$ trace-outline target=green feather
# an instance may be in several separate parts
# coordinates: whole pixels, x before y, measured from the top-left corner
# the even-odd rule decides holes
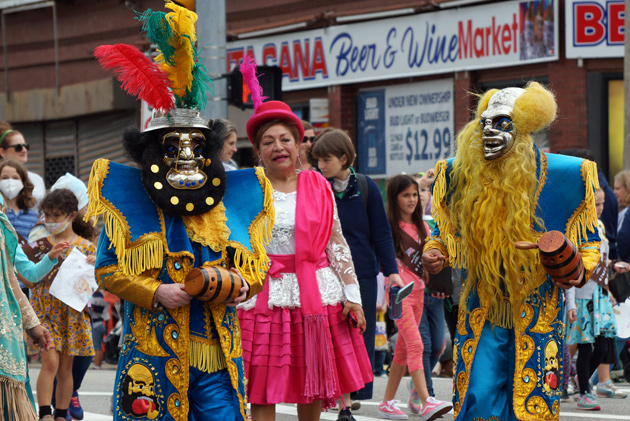
[[[153,11],[149,9],[142,13],[137,12],[137,19],[143,23],[142,29],[146,34],[147,38],[154,44],[163,56],[166,63],[173,66],[176,48],[170,43],[173,41],[174,35],[171,27],[166,18],[166,13],[158,11]]]
[[[211,78],[206,67],[201,63],[196,51],[195,52],[195,60],[196,64],[192,72],[193,78],[191,89],[187,92],[185,97],[181,99],[181,105],[186,108],[197,108],[202,112],[205,108],[207,103],[208,91],[212,95],[214,95],[214,83]]]

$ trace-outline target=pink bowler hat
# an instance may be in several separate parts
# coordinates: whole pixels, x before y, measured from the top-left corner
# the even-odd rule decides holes
[[[255,114],[251,116],[246,125],[246,129],[248,137],[251,143],[254,144],[255,135],[259,127],[266,122],[276,119],[289,123],[292,123],[297,129],[300,137],[295,141],[301,142],[304,135],[304,129],[301,121],[296,114],[292,111],[288,105],[281,101],[273,100],[271,101],[264,102],[255,110]]]

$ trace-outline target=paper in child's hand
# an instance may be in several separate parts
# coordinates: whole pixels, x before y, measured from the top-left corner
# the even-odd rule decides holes
[[[87,257],[77,249],[73,248],[60,267],[50,288],[50,294],[54,296],[69,306],[78,311],[83,311],[93,293],[98,287],[95,279],[94,270],[94,266],[87,262]]]

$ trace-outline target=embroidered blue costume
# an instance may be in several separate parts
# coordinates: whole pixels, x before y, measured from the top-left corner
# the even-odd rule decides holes
[[[599,257],[594,196],[594,188],[598,188],[595,163],[565,156],[541,153],[531,140],[529,133],[541,129],[555,118],[555,102],[552,95],[534,82],[525,90],[519,89],[511,99],[496,106],[496,89],[482,98],[478,109],[481,125],[476,121],[465,127],[458,138],[460,150],[456,158],[439,162],[434,186],[433,211],[437,224],[425,248],[425,256],[436,248],[446,257],[445,264],[463,267],[464,282],[454,349],[456,372],[454,388],[454,410],[456,420],[558,420],[564,335],[562,291],[541,266],[537,250],[517,251],[513,241],[520,239],[535,242],[547,231],[558,230],[573,242],[581,253],[585,271],[580,286],[586,282]],[[538,94],[544,96],[547,103],[533,111],[539,114],[548,105],[551,116],[547,121],[533,123],[523,114]],[[497,156],[500,146],[507,146],[507,150]]]
[[[153,109],[151,120],[142,132],[132,128],[124,132],[123,145],[128,156],[142,168],[137,169],[101,160],[94,162],[88,188],[90,199],[86,218],[103,215],[104,228],[97,251],[96,276],[100,285],[125,300],[123,340],[114,394],[114,420],[247,420],[240,330],[234,307],[227,307],[261,291],[270,264],[263,245],[270,239],[274,216],[272,189],[261,168],[225,173],[219,155],[227,130],[225,121],[218,119],[209,121],[201,115],[207,101],[206,93],[209,74],[201,63],[195,44],[197,14],[168,0],[165,5],[169,13],[148,10],[138,15],[150,41],[155,44],[160,54],[152,61],[132,45],[99,46],[94,53],[103,68],[115,70],[124,89],[146,101]],[[202,265],[236,269],[245,282],[243,289],[235,289],[232,283],[229,298],[218,302],[196,300],[182,286],[189,271]],[[210,279],[208,275],[205,292],[209,290]]]
[[[221,229],[230,235],[204,246],[203,232],[196,232],[192,240],[187,232],[186,218],[165,212],[156,206],[146,192],[140,179],[140,170],[98,159],[94,165],[91,177],[89,215],[104,214],[105,230],[99,241],[96,268],[97,279],[102,286],[125,300],[123,343],[118,366],[114,402],[115,420],[148,419],[170,420],[205,419],[245,419],[245,395],[239,325],[234,308],[223,305],[211,306],[196,299],[188,306],[170,310],[161,305],[153,306],[155,290],[160,284],[181,283],[190,269],[205,264],[229,266],[230,261],[240,260],[242,272],[254,289],[259,279],[247,275],[247,266],[258,266],[261,273],[266,271],[266,257],[263,250],[250,241],[250,237],[262,237],[269,221],[267,211],[269,190],[262,172],[254,169],[228,172],[222,205],[212,209],[210,219],[219,220],[212,228]],[[236,260],[230,252],[230,248],[240,255]]]

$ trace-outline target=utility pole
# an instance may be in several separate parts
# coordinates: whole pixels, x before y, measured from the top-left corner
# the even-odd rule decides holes
[[[209,96],[207,105],[204,114],[204,118],[227,118],[227,79],[219,77],[227,72],[226,43],[226,15],[225,0],[197,0],[196,5],[196,12],[198,16],[197,29],[197,43],[202,63],[206,66],[214,81],[214,96]]]
[[[623,169],[630,169],[630,36],[628,35],[630,32],[630,20],[627,16],[628,11],[630,11],[630,0],[625,0],[625,11],[624,40],[624,137],[623,160]]]

